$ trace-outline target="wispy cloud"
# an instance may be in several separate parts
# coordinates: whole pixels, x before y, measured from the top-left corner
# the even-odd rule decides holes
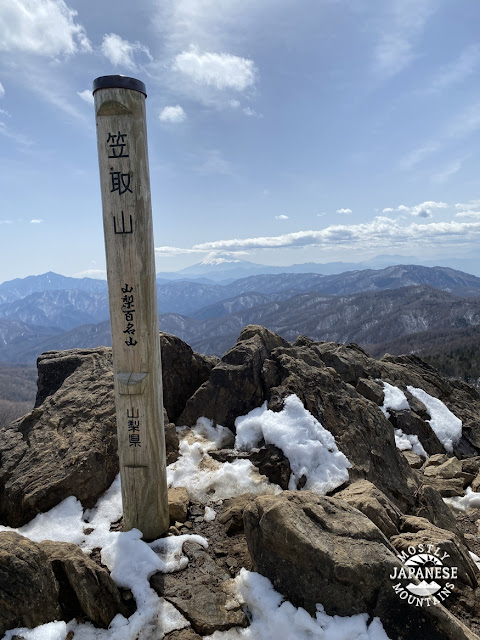
[[[175,106],[168,106],[164,108],[161,112],[159,116],[160,121],[164,122],[173,123],[179,123],[183,122],[188,118],[184,110],[179,104]]]
[[[105,34],[102,42],[101,49],[104,56],[115,66],[119,66],[131,70],[137,70],[137,64],[135,57],[140,54],[147,58],[149,62],[152,61],[152,57],[147,47],[139,42],[132,43],[115,33]]]
[[[479,220],[480,218],[480,211],[476,211],[468,210],[467,211],[463,211],[456,214],[455,217],[458,218],[472,219]]]
[[[448,181],[452,176],[456,174],[461,170],[464,160],[464,158],[459,158],[450,163],[443,169],[439,171],[432,175],[431,179],[433,183],[441,184]]]
[[[91,51],[92,49],[83,26],[75,21],[77,12],[69,8],[63,0],[37,0],[33,2],[29,0],[1,0],[0,5],[0,51],[26,53],[55,58],[64,55],[70,55],[80,52]]]
[[[205,152],[204,158],[202,160],[200,165],[196,169],[198,173],[206,175],[214,174],[227,175],[233,175],[233,170],[231,164],[223,156],[220,150],[216,149],[212,149]]]
[[[341,208],[336,210],[336,213],[341,214],[343,214],[348,215],[352,213],[352,209],[348,208]]]
[[[412,63],[417,56],[415,46],[428,20],[437,8],[432,0],[392,0],[392,2],[384,4],[387,8],[386,13],[381,20],[381,24],[377,26],[380,36],[374,52],[375,64],[375,69],[378,74],[386,78],[396,75]]]
[[[275,216],[275,219],[278,220],[287,220],[289,217],[286,215],[282,214],[282,215]]]
[[[480,101],[467,106],[450,119],[433,139],[426,141],[417,148],[403,157],[400,161],[400,168],[407,170],[412,170],[421,162],[430,155],[444,148],[453,141],[456,142],[461,139],[469,136],[480,129]]]
[[[438,73],[435,75],[427,89],[428,92],[434,93],[438,93],[461,83],[465,81],[477,68],[480,64],[480,45],[474,44],[465,48],[456,60],[440,69]]]
[[[77,92],[77,94],[81,99],[90,104],[94,104],[94,99],[93,94],[91,90],[85,89],[87,90],[85,90],[81,92]]]
[[[0,83],[0,98],[4,97],[5,93],[5,90],[1,82]]]
[[[480,199],[474,199],[476,200],[472,200],[467,203],[457,203],[455,204],[455,208],[459,210],[470,210],[478,208],[480,208]]]
[[[40,224],[44,222],[43,219],[31,219],[30,222],[32,224]]]
[[[15,131],[8,127],[5,123],[0,121],[0,135],[10,139],[19,144],[23,146],[28,147],[32,145],[33,141],[27,137],[22,134]]]

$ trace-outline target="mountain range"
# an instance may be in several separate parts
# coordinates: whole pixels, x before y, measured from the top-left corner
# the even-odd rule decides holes
[[[442,332],[441,344],[445,344],[445,333],[456,332],[480,325],[480,278],[448,267],[427,267],[416,265],[396,265],[377,270],[371,269],[350,271],[340,274],[297,273],[257,274],[222,284],[195,280],[157,280],[159,323],[162,330],[179,336],[199,352],[221,355],[233,345],[243,327],[248,324],[261,324],[292,341],[301,333],[315,340],[359,343],[378,355],[379,350],[401,352],[402,346],[418,353],[434,332]],[[52,272],[0,284],[0,361],[32,365],[40,353],[50,350],[111,345],[107,282],[85,278],[68,278]],[[412,336],[423,336],[423,341],[414,341]],[[413,346],[408,348],[407,337]]]

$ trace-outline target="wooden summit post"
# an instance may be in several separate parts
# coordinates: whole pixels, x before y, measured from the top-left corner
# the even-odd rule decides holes
[[[163,415],[162,384],[152,220],[145,111],[146,90],[142,81],[122,76],[102,76],[93,82],[102,200],[112,338],[118,442],[122,491],[124,530],[138,528],[148,541],[157,538],[168,529],[169,524]]]

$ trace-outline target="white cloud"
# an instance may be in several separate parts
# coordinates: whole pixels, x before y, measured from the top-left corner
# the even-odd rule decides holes
[[[138,42],[132,43],[113,32],[104,36],[101,47],[102,52],[107,59],[115,66],[121,66],[134,71],[137,67],[135,60],[136,54],[140,53],[145,55],[151,61],[152,57],[147,47]]]
[[[21,52],[52,57],[75,54],[79,51],[91,51],[91,46],[83,26],[74,22],[77,12],[69,8],[63,0],[0,0],[0,51],[13,52]]]
[[[336,213],[349,215],[350,213],[351,215],[352,211],[350,208],[341,208],[336,210]]]
[[[29,221],[31,222],[29,223],[35,224],[39,224],[43,222],[43,219],[33,219]]]
[[[432,211],[436,209],[448,208],[449,207],[448,203],[431,201],[427,201],[420,204],[416,205],[411,208],[410,212],[412,216],[428,218],[432,217]]]
[[[0,225],[3,224],[11,224],[14,222],[11,220],[0,220]]]
[[[181,73],[197,84],[211,86],[221,90],[230,89],[241,92],[254,85],[256,81],[257,72],[253,61],[248,59],[225,53],[218,53],[210,52],[200,53],[193,45],[189,51],[184,51],[175,57],[173,69]]]
[[[77,94],[81,99],[90,104],[94,104],[94,99],[93,94],[91,90],[85,89],[87,90],[85,90],[81,92],[77,92]]]
[[[159,116],[160,121],[165,122],[175,123],[179,123],[183,122],[188,118],[184,110],[179,104],[175,106],[168,106],[164,108],[161,112]]]
[[[402,245],[406,247],[418,243],[419,247],[435,246],[440,244],[456,246],[478,241],[480,237],[480,222],[460,222],[456,221],[423,223],[414,222],[407,225],[403,225],[390,218],[380,216],[367,223],[352,225],[332,225],[320,230],[300,231],[277,236],[255,237],[240,239],[221,240],[202,243],[193,246],[191,251],[231,251],[288,248],[299,248],[313,246],[350,249],[359,248],[367,250],[376,249],[396,249]]]
[[[0,83],[0,98],[2,98],[5,94],[5,90],[1,82]]]
[[[287,220],[289,216],[281,214],[283,215],[281,215],[275,216],[275,219],[278,220]]]
[[[166,246],[155,247],[155,254],[160,257],[165,257],[181,255],[188,254],[192,254],[207,253],[207,251],[195,249],[182,248],[178,247]]]
[[[404,212],[409,213],[413,216],[418,217],[431,218],[433,210],[447,208],[451,205],[443,202],[429,201],[424,202],[410,207],[402,204],[395,208],[391,207],[383,208],[382,213]]]

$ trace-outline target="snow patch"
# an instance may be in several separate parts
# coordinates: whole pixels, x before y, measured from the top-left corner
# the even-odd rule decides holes
[[[395,386],[383,381],[381,381],[384,387],[384,403],[380,408],[387,418],[391,417],[387,409],[391,409],[397,411],[410,409],[407,398],[402,390]]]
[[[185,487],[191,498],[205,504],[210,501],[217,501],[247,493],[258,495],[268,493],[278,493],[282,491],[279,486],[268,482],[265,476],[261,475],[249,460],[236,460],[232,462],[221,463],[215,460],[209,455],[209,451],[233,445],[233,435],[230,430],[220,425],[214,426],[211,420],[200,418],[192,430],[184,427],[179,430],[180,440],[179,452],[180,456],[176,462],[167,467],[167,481],[169,487]]]
[[[334,437],[310,412],[305,409],[300,399],[295,395],[291,395],[285,399],[284,408],[279,413],[269,410],[266,403],[250,412],[245,416],[240,417],[235,421],[236,433],[235,448],[242,450],[249,450],[258,445],[262,438],[269,444],[277,446],[289,460],[292,471],[288,489],[295,490],[300,479],[306,477],[305,490],[311,490],[322,495],[348,481],[348,468],[352,466],[345,455],[338,450]]]
[[[447,452],[453,452],[453,445],[459,442],[462,435],[462,421],[457,417],[438,399],[430,395],[421,389],[410,386],[406,386],[409,392],[424,404],[431,418],[428,422]]]
[[[422,457],[427,458],[429,457],[427,453],[420,442],[417,435],[410,434],[406,434],[400,429],[395,429],[395,442],[398,449],[403,451],[407,450],[411,450],[419,456]]]
[[[379,619],[376,618],[368,625],[368,614],[361,614],[348,617],[328,616],[321,605],[317,605],[316,618],[311,617],[306,610],[294,607],[291,603],[285,600],[282,595],[275,591],[270,581],[265,577],[242,568],[234,583],[236,587],[237,597],[243,600],[251,615],[251,624],[247,629],[234,628],[224,632],[216,632],[204,639],[215,640],[380,640],[389,640]]]
[[[480,493],[472,491],[471,487],[467,487],[466,491],[464,496],[457,496],[443,499],[449,506],[459,511],[465,511],[470,508],[480,508]]]
[[[84,512],[80,503],[75,497],[69,497],[48,512],[39,515],[28,524],[18,529],[1,526],[1,531],[15,531],[35,541],[49,540],[74,542],[87,553],[95,547],[100,547],[102,562],[111,570],[111,576],[118,586],[131,589],[137,603],[137,611],[127,619],[119,614],[112,621],[108,629],[98,629],[89,623],[78,624],[75,619],[68,623],[62,622],[49,623],[30,630],[22,628],[8,631],[2,640],[10,640],[15,635],[23,636],[27,640],[64,640],[69,631],[73,631],[75,640],[146,640],[150,636],[161,638],[172,630],[188,627],[189,623],[172,605],[156,594],[149,584],[148,578],[158,570],[165,573],[181,570],[187,566],[188,558],[182,553],[183,544],[189,540],[208,547],[206,539],[197,535],[186,535],[161,538],[149,544],[141,540],[141,532],[136,529],[126,532],[110,531],[110,525],[122,516],[120,480],[119,475],[108,490],[99,500],[95,508]],[[94,529],[90,534],[84,533],[89,529]]]

